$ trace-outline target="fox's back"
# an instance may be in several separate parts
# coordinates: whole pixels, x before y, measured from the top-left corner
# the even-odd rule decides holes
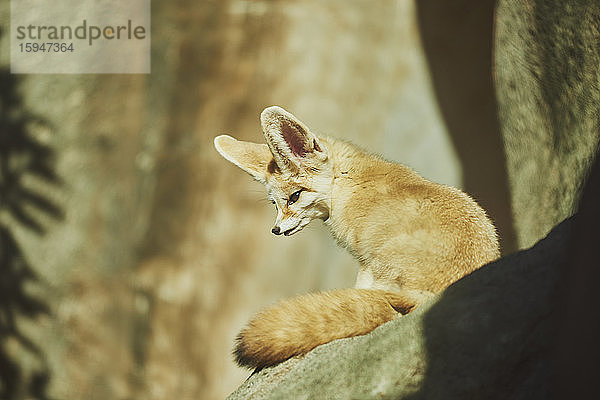
[[[494,226],[480,206],[470,197],[458,189],[431,182],[421,177],[408,167],[387,161],[356,148],[352,151],[348,150],[349,143],[341,143],[342,151],[330,151],[334,155],[339,154],[341,159],[336,164],[345,165],[344,172],[335,181],[333,192],[332,208],[342,210],[333,214],[329,224],[335,237],[357,257],[363,267],[371,270],[374,280],[379,282],[378,288],[400,286],[411,289],[437,292],[471,271],[499,256],[499,246]],[[341,145],[328,138],[328,144],[332,149]]]

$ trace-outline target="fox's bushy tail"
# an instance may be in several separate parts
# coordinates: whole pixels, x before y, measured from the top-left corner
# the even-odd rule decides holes
[[[252,368],[260,368],[278,363],[294,356],[304,354],[316,347],[336,339],[366,334],[378,326],[395,318],[399,313],[404,314],[408,313],[414,305],[406,302],[404,298],[392,292],[367,289],[342,289],[310,294],[284,300],[258,313],[238,335],[234,351],[234,355],[239,365]]]

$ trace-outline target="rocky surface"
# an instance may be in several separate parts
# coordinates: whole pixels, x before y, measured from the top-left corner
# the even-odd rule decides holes
[[[495,60],[496,91],[498,100],[500,121],[504,142],[515,226],[520,248],[528,247],[545,235],[553,226],[574,212],[581,187],[600,137],[600,81],[598,77],[600,29],[600,4],[596,1],[528,0],[500,0],[496,11]]]
[[[518,252],[489,264],[454,284],[430,302],[404,317],[390,322],[361,337],[338,340],[319,347],[300,359],[291,359],[279,365],[261,370],[249,378],[229,399],[447,399],[483,398],[488,399],[546,399],[549,393],[550,349],[553,343],[553,321],[559,317],[553,310],[558,276],[568,242],[571,220],[566,220],[532,248]]]

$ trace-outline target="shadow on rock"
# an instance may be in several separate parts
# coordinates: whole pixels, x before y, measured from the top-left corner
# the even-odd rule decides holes
[[[29,289],[32,284],[39,285],[39,280],[14,236],[14,227],[23,227],[39,236],[45,231],[40,218],[62,219],[62,212],[55,204],[38,191],[31,188],[26,181],[32,178],[57,186],[60,182],[52,168],[53,153],[51,149],[34,138],[30,131],[35,128],[47,128],[47,122],[25,110],[18,92],[19,79],[6,69],[0,69],[0,277],[0,399],[47,399],[47,386],[50,376],[43,349],[29,339],[19,326],[19,321],[24,319],[33,321],[40,316],[49,314],[49,307],[44,300],[31,294]]]

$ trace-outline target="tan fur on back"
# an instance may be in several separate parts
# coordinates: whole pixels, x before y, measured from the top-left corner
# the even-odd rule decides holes
[[[330,217],[327,224],[340,245],[347,248],[359,260],[362,270],[372,272],[375,283],[374,288],[390,290],[412,290],[436,293],[458,279],[482,265],[499,257],[499,246],[495,228],[481,207],[472,199],[460,190],[431,182],[419,176],[408,167],[387,161],[367,153],[347,143],[328,138],[321,140],[326,144],[336,168]]]

